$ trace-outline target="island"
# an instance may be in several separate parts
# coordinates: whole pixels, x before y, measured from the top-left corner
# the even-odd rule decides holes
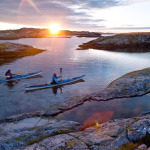
[[[3,42],[5,43],[0,43],[0,65],[2,65],[6,63],[9,63],[19,58],[23,58],[22,57],[35,55],[37,54],[45,51],[45,49],[41,49],[35,48],[31,46],[27,45],[14,43],[8,42]]]
[[[117,34],[113,36],[102,36],[94,40],[90,41],[86,43],[84,43],[77,48],[77,50],[83,50],[92,49],[105,50],[123,52],[149,52],[150,50],[150,33],[129,33],[127,34]]]
[[[64,30],[60,30],[58,34],[51,34],[50,30],[45,28],[44,29],[34,28],[20,28],[22,29],[10,30],[1,30],[0,33],[0,40],[13,40],[23,38],[71,38],[71,36],[84,37],[100,37],[101,35],[102,34],[97,32],[81,31],[76,31]]]

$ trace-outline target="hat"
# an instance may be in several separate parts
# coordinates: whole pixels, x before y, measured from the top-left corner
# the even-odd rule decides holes
[[[56,77],[56,73],[55,73],[52,75]]]

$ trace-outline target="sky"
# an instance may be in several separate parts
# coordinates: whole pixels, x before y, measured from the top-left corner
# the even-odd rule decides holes
[[[18,29],[24,27],[48,28],[53,24],[58,24],[62,30],[82,31],[99,32],[116,32],[114,33],[123,32],[150,32],[150,21],[149,17],[150,11],[150,0],[0,0],[0,30],[13,29]]]

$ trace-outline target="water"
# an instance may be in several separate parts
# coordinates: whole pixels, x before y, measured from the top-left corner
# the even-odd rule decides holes
[[[142,54],[110,52],[102,50],[86,50],[80,51],[76,49],[79,45],[83,43],[91,40],[93,38],[81,38],[74,37],[70,38],[46,38],[22,39],[10,41],[11,42],[31,45],[38,48],[47,49],[47,51],[41,53],[34,56],[30,56],[19,59],[14,62],[0,66],[0,78],[3,78],[5,73],[9,69],[11,69],[13,74],[14,73],[22,72],[22,74],[41,70],[43,75],[36,78],[24,79],[14,82],[10,84],[6,83],[0,83],[0,118],[4,118],[13,115],[21,113],[30,112],[46,109],[47,107],[78,95],[88,94],[99,91],[103,89],[112,81],[128,72],[149,67],[150,61],[150,53],[142,53]],[[114,118],[121,117],[132,116],[137,115],[143,112],[148,110],[147,106],[149,97],[145,96],[137,98],[123,100],[123,99],[106,102],[101,102],[85,103],[84,105],[60,115],[58,117],[72,120],[78,117],[77,121],[82,121],[84,115],[84,120],[88,116],[97,111],[99,112],[110,109],[114,112]],[[75,84],[65,86],[61,88],[51,88],[29,92],[25,92],[25,87],[27,86],[46,83],[50,81],[52,76],[54,72],[59,76],[59,70],[62,66],[63,70],[63,78],[70,78],[81,75],[85,74],[84,82],[80,82]],[[136,114],[133,110],[131,106],[136,104],[137,102],[141,103],[140,109],[136,110]],[[129,113],[123,114],[124,106],[126,106]],[[72,117],[72,111],[76,111],[76,113],[73,113],[75,117]],[[105,109],[101,109],[102,105],[105,105]],[[125,101],[129,105],[124,105]],[[81,111],[85,114],[77,113]],[[117,102],[120,102],[119,106]]]

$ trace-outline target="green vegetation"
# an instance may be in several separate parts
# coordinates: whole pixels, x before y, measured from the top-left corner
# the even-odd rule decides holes
[[[115,150],[133,150],[138,147],[138,144],[130,143],[128,143],[123,145],[119,148]]]
[[[5,50],[6,48],[6,47],[5,43],[0,43],[0,53],[1,51],[1,50]]]
[[[66,146],[69,147],[73,147],[75,143],[77,140],[73,139],[75,140],[70,140],[66,142]]]

